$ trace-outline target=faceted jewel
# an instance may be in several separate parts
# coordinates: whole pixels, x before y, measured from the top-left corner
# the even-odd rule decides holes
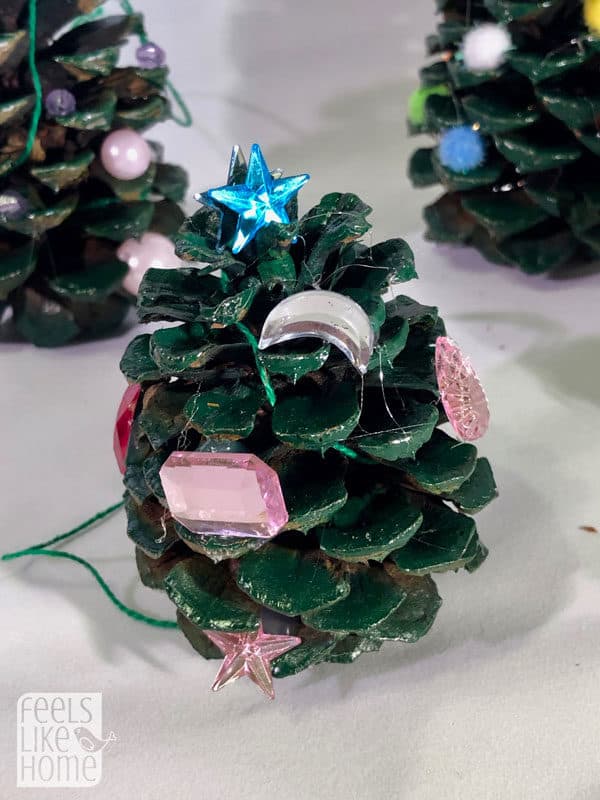
[[[113,438],[113,447],[118,466],[121,473],[125,474],[127,452],[136,408],[141,391],[141,386],[137,382],[128,386],[124,393],[119,406],[116,419]]]
[[[160,471],[160,476],[170,512],[178,522],[193,533],[217,535],[227,537],[247,537],[270,538],[276,535],[288,522],[288,515],[277,473],[255,455],[247,453],[223,452],[199,452],[175,451],[167,458]]]
[[[464,441],[473,441],[482,437],[488,429],[490,418],[490,413],[486,395],[479,379],[469,360],[451,338],[441,336],[436,339],[435,352],[435,369],[442,403],[453,429]]]
[[[290,220],[286,209],[287,204],[294,198],[300,189],[309,179],[309,175],[305,174],[284,178],[273,178],[268,168],[259,145],[254,144],[251,149],[246,179],[243,184],[230,184],[209,190],[196,196],[197,200],[211,206],[228,208],[238,214],[238,221],[231,250],[234,254],[239,253],[256,235],[264,227],[272,223],[288,224]]]

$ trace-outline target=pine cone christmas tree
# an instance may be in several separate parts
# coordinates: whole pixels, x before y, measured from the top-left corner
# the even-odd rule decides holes
[[[487,554],[471,517],[497,494],[490,466],[472,444],[458,442],[439,428],[447,419],[440,397],[434,354],[446,331],[437,311],[400,294],[385,305],[381,296],[393,285],[416,277],[413,255],[405,241],[394,239],[371,246],[362,243],[371,209],[353,194],[331,193],[298,220],[295,197],[280,211],[275,202],[294,193],[307,176],[272,180],[256,145],[248,165],[235,149],[227,186],[201,195],[204,204],[182,227],[176,251],[184,259],[203,266],[146,272],[137,307],[142,322],[164,320],[181,324],[137,336],[127,348],[120,366],[129,383],[116,430],[116,449],[123,462],[129,537],[135,542],[140,577],[147,586],[164,588],[177,607],[179,624],[192,646],[206,658],[220,657],[230,644],[267,633],[282,634],[290,649],[272,660],[273,676],[286,677],[322,661],[350,663],[362,653],[378,650],[385,640],[414,642],[429,630],[441,602],[431,573],[479,567]],[[456,375],[450,371],[445,400],[456,425],[466,398],[450,385]],[[227,657],[216,687],[238,676]],[[376,344],[365,352],[363,317]],[[265,215],[255,206],[273,200]]]
[[[136,14],[109,17],[81,23],[77,16],[101,6],[104,0],[38,0],[35,52],[27,55],[32,21],[26,0],[7,0],[2,3],[0,49],[0,314],[8,305],[19,333],[39,346],[57,346],[81,336],[90,337],[104,335],[120,324],[133,299],[121,286],[128,266],[115,255],[120,243],[150,230],[168,237],[177,231],[184,218],[177,204],[185,193],[186,175],[181,168],[160,162],[160,146],[146,143],[136,133],[169,116],[169,105],[163,93],[167,76],[166,66],[116,68],[121,46],[130,35],[144,35],[142,18]],[[150,166],[135,179],[116,178],[101,164],[100,149],[108,133],[123,128],[148,151]],[[31,58],[39,74],[40,85],[37,94]],[[36,133],[29,153],[27,145],[30,130]],[[68,23],[76,25],[64,33],[56,33]],[[36,131],[35,121],[37,109],[42,112]]]
[[[415,186],[443,185],[446,194],[424,210],[428,237],[434,241],[471,244],[492,262],[514,265],[531,274],[562,266],[597,259],[600,252],[600,207],[596,180],[600,165],[598,73],[600,38],[587,29],[581,0],[545,0],[541,2],[516,2],[512,0],[437,0],[437,7],[443,16],[436,33],[427,39],[428,52],[437,58],[420,72],[422,87],[413,98],[408,125],[414,133],[442,134],[440,147],[415,151],[408,171]],[[480,135],[484,150],[483,164],[476,160],[464,166],[456,149],[445,158],[442,149],[447,132],[463,125]]]

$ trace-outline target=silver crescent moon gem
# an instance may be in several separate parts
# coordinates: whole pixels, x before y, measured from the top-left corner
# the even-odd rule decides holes
[[[365,374],[375,345],[375,335],[368,316],[358,303],[346,296],[335,292],[323,290],[309,290],[289,296],[282,301],[267,315],[258,346],[262,350],[276,344],[304,337],[318,337],[338,347],[361,374]]]

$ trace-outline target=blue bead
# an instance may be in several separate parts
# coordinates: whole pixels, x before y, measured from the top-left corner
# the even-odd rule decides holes
[[[51,117],[59,117],[71,114],[76,110],[76,100],[74,96],[69,90],[58,88],[50,91],[45,98],[45,105],[47,113]]]
[[[482,165],[485,159],[485,141],[481,134],[470,126],[466,125],[452,128],[444,132],[439,143],[439,158],[442,165],[457,173],[467,173]]]

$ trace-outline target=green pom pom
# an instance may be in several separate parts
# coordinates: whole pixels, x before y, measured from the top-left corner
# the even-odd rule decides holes
[[[409,98],[408,109],[408,117],[411,124],[415,126],[420,126],[424,124],[425,120],[425,104],[428,98],[433,95],[447,96],[451,93],[445,84],[439,84],[434,86],[420,88],[414,91]]]

